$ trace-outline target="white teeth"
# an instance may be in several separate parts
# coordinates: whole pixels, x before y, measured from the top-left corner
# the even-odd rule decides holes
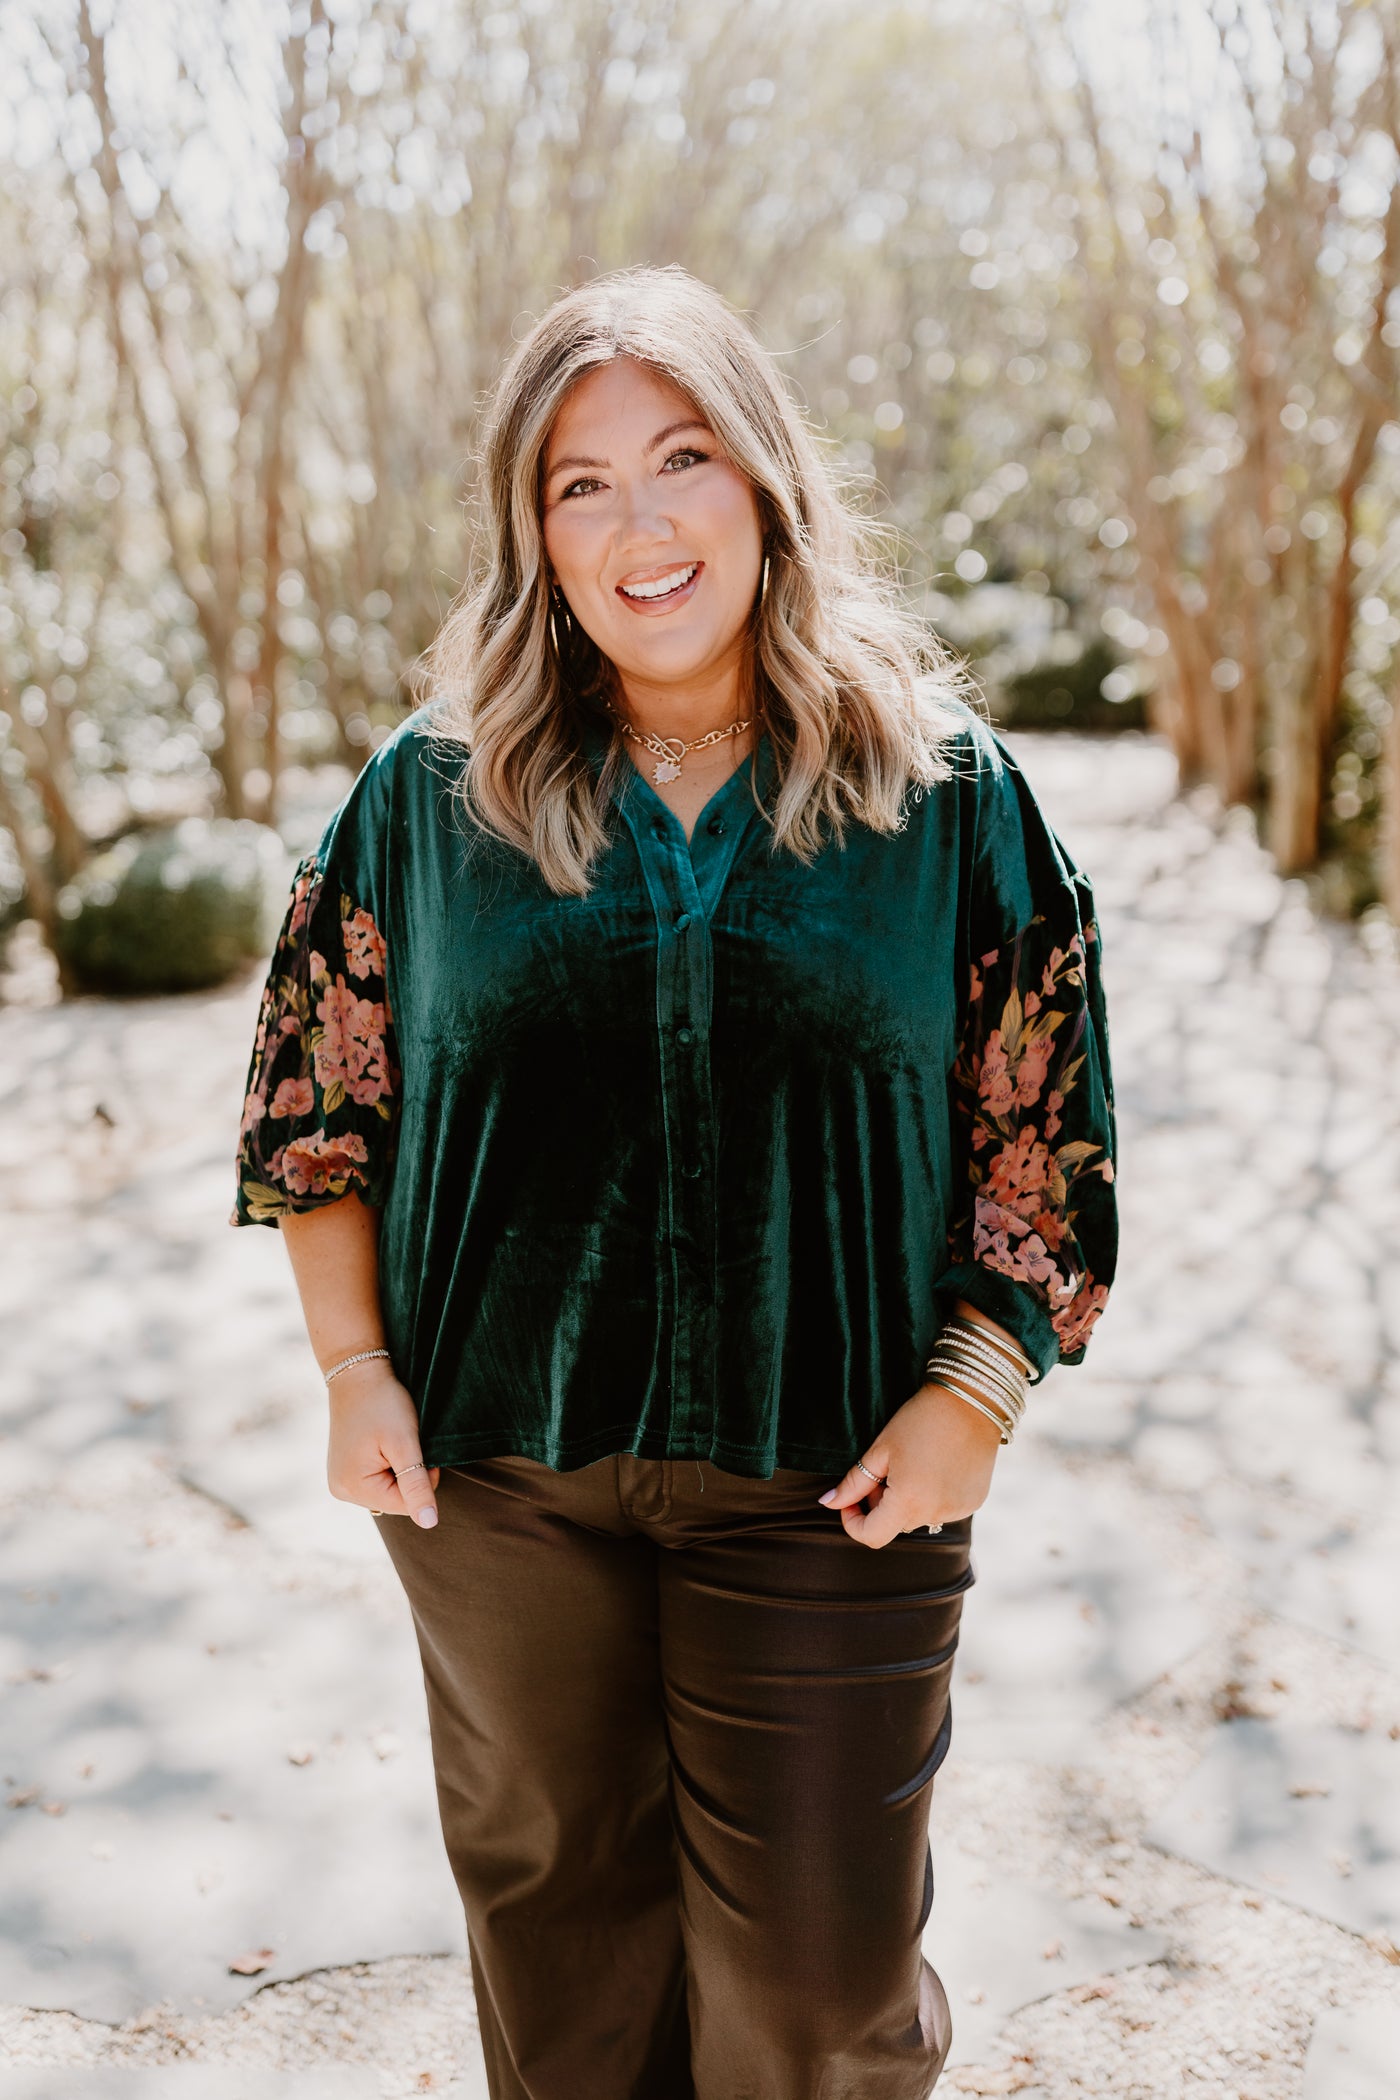
[[[665,595],[687,583],[696,572],[699,564],[693,564],[683,569],[679,569],[653,582],[634,586],[619,586],[625,595],[635,598],[652,599]]]

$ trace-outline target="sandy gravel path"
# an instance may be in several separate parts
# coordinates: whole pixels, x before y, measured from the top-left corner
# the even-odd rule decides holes
[[[1242,817],[1175,794],[1171,759],[1151,738],[1024,737],[1012,742],[1099,896],[1122,1146],[1123,1275],[1084,1366],[1052,1376],[978,1520],[978,1569],[956,1681],[954,1747],[933,1808],[938,1894],[928,1944],[949,1982],[959,2041],[941,2090],[1041,2100],[1393,2100],[1400,2091],[1400,1032],[1400,962],[1387,942],[1316,918],[1301,884],[1276,878]],[[0,1013],[0,1560],[5,1864],[0,1864],[0,2100],[226,2100],[392,2100],[423,2093],[484,2097],[459,1916],[436,1846],[421,1695],[407,1614],[371,1526],[324,1495],[320,1393],[275,1234],[228,1231],[229,1156],[258,987],[255,975],[212,996],[54,1005],[20,938]]]

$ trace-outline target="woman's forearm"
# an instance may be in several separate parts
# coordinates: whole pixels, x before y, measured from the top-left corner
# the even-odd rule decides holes
[[[281,1226],[293,1268],[311,1346],[323,1371],[347,1355],[385,1344],[378,1284],[378,1213],[350,1192],[344,1198],[312,1210],[283,1214]],[[1021,1350],[1013,1336],[978,1308],[959,1298],[955,1311]]]
[[[424,1464],[415,1403],[390,1364],[376,1358],[350,1366],[329,1387],[328,1484],[336,1498],[363,1506],[380,1515],[409,1515],[421,1528],[435,1525],[439,1467]],[[384,1329],[378,1289],[378,1211],[351,1194],[313,1210],[283,1215],[281,1222],[302,1304],[311,1345],[323,1372],[362,1352],[384,1348]]]
[[[378,1212],[350,1193],[338,1200],[311,1210],[283,1214],[280,1223],[296,1281],[311,1347],[323,1372],[349,1355],[385,1346],[378,1282]]]

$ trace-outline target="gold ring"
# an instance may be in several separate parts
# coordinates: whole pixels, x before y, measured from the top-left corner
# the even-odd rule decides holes
[[[381,1517],[386,1513],[382,1510],[376,1509],[370,1509],[369,1513],[375,1517]]]

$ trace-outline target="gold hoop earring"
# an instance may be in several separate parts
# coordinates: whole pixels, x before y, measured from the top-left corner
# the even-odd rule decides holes
[[[770,568],[770,557],[765,553],[763,564],[760,590],[758,598],[759,607],[765,602],[768,585]]]

